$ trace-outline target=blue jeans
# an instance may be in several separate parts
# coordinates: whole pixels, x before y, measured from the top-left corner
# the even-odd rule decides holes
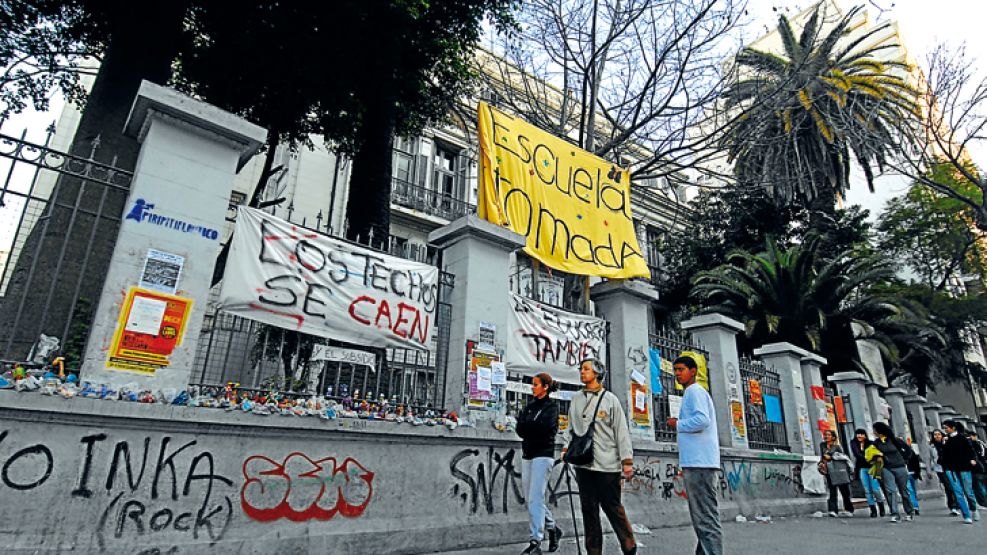
[[[554,461],[551,457],[537,457],[530,460],[522,458],[522,485],[525,492],[529,514],[530,540],[540,542],[544,539],[546,528],[552,529],[557,525],[545,502],[546,493]]]
[[[896,495],[896,491],[900,494],[904,512],[907,516],[913,514],[913,507],[908,492],[908,473],[906,468],[902,466],[893,468],[884,467],[882,475],[884,492],[889,506],[891,516],[899,516],[898,505]]]
[[[973,490],[972,473],[968,471],[954,472],[956,471],[946,471],[946,475],[949,481],[963,516],[966,519],[972,517],[972,511],[978,510]]]
[[[884,503],[885,499],[879,481],[875,478],[871,476],[866,468],[862,468],[858,470],[859,478],[863,487],[868,505],[873,506],[877,503]]]
[[[909,473],[908,480],[908,493],[913,507],[916,511],[920,510],[917,495],[916,480],[913,474]]]

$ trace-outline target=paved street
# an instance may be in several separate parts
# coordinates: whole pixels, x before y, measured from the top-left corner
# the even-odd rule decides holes
[[[987,552],[987,520],[964,526],[958,517],[947,517],[944,510],[930,511],[912,522],[893,525],[882,519],[857,518],[847,519],[817,518],[791,518],[774,520],[769,523],[724,523],[724,552],[731,555],[755,554],[760,555],[789,554],[808,555],[831,555],[835,553],[895,555],[982,555]],[[640,554],[692,555],[695,548],[695,537],[690,526],[657,530],[649,535],[638,535]],[[487,555],[518,554],[527,546],[524,542],[493,548],[444,553],[444,555]],[[577,553],[572,537],[566,537],[558,553],[568,555]],[[620,555],[617,543],[612,534],[607,536],[605,554]]]

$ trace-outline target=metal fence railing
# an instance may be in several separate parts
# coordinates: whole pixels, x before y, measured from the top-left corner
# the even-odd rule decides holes
[[[790,450],[782,408],[782,397],[779,374],[767,368],[763,362],[742,358],[739,367],[744,394],[749,445],[751,449],[764,450]]]
[[[676,330],[662,329],[650,334],[650,348],[658,350],[658,355],[661,360],[662,370],[659,377],[662,387],[661,393],[653,394],[653,407],[655,440],[665,442],[675,442],[677,436],[676,431],[668,426],[666,421],[671,414],[669,397],[674,395],[681,396],[683,392],[677,391],[675,377],[671,372],[672,362],[684,352],[691,352],[701,354],[708,361],[710,353],[700,344],[692,340],[689,334]]]
[[[410,183],[398,178],[392,178],[391,200],[394,204],[406,207],[451,221],[466,215],[476,213],[476,206],[456,197],[425,187]]]

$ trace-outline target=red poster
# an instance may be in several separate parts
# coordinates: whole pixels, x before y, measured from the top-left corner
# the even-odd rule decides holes
[[[758,380],[754,379],[748,379],[749,391],[749,400],[752,405],[759,405],[763,404],[763,397],[761,387],[761,385]]]
[[[118,323],[106,365],[110,368],[153,374],[157,369],[169,366],[170,362],[169,357],[173,351],[181,342],[191,310],[192,300],[163,293],[132,287],[129,291],[122,307]]]
[[[814,385],[810,387],[813,399],[819,401],[825,401],[825,391],[823,387],[818,385]]]
[[[834,402],[837,422],[842,423],[847,423],[848,421],[846,414],[845,407],[842,396],[834,396]]]

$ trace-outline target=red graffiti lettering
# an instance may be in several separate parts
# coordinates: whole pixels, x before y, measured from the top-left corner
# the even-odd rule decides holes
[[[284,518],[296,522],[312,520],[328,521],[338,514],[350,518],[361,516],[372,499],[374,474],[353,458],[347,458],[339,465],[334,457],[313,460],[301,453],[290,453],[281,463],[264,456],[251,456],[244,461],[242,468],[245,481],[241,493],[241,505],[245,514],[255,521],[268,522]]]
[[[300,315],[279,311],[254,303],[250,303],[250,308],[265,311],[273,314],[283,316],[295,320],[297,323],[297,329],[301,329],[304,321],[304,317]]]
[[[357,315],[356,310],[357,303],[368,302],[374,305],[376,302],[374,298],[365,295],[361,295],[363,296],[358,297],[350,304],[349,309],[349,313],[352,318],[358,322],[365,325],[370,325],[370,320]]]
[[[384,299],[378,301],[372,297],[364,295],[355,299],[349,306],[349,313],[352,319],[366,326],[372,325],[382,328],[390,329],[392,333],[403,338],[410,338],[424,344],[428,340],[429,334],[430,319],[428,314],[423,315],[422,311],[411,305],[402,302],[397,304],[397,317],[392,316],[391,305]],[[371,323],[371,314],[359,312],[358,305],[362,303],[368,303],[377,307]],[[410,327],[405,325],[410,323]]]

